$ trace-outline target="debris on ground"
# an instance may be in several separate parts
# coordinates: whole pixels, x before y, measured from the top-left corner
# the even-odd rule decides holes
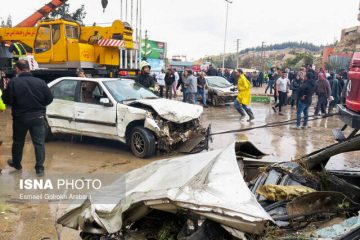
[[[324,170],[325,163],[336,153],[355,150],[356,146],[352,141],[350,145],[334,145],[317,151],[298,160],[290,162],[272,163],[266,160],[266,156],[252,144],[247,142],[234,144],[224,149],[154,162],[146,166],[128,173],[120,180],[97,192],[92,193],[90,198],[82,204],[74,206],[58,220],[58,224],[75,229],[81,229],[83,239],[103,239],[129,239],[133,240],[154,239],[158,240],[165,239],[193,240],[208,239],[220,240],[235,239],[303,239],[313,239],[316,234],[322,234],[332,228],[338,229],[334,220],[339,219],[352,226],[349,235],[360,232],[360,227],[354,223],[360,207],[360,188],[335,175]],[[112,199],[114,204],[99,204],[102,195]],[[122,182],[126,181],[126,190],[120,190]],[[321,233],[320,228],[325,229]]]
[[[257,189],[257,193],[261,195],[267,199],[267,200],[274,201],[278,201],[291,200],[295,198],[296,197],[316,191],[314,189],[304,186],[283,186],[270,184],[266,184]]]

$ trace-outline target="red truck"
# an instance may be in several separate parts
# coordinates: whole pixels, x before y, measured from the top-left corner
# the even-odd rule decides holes
[[[345,124],[342,129],[334,129],[333,132],[335,136],[337,141],[343,141],[352,137],[356,135],[360,128],[360,52],[356,52],[353,56],[350,66],[348,74],[348,81],[346,87],[346,105],[338,104],[340,118]],[[343,132],[348,126],[354,129],[347,138],[344,136]]]

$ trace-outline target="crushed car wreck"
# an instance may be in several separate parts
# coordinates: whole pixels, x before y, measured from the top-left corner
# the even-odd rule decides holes
[[[69,77],[58,79],[48,84],[55,99],[52,104],[48,106],[46,119],[47,123],[46,127],[48,138],[54,133],[65,133],[102,138],[116,140],[128,144],[135,156],[143,158],[151,157],[158,151],[170,152],[175,151],[194,153],[207,149],[209,130],[200,125],[199,118],[203,111],[201,106],[194,105],[165,99],[161,99],[140,85],[131,80],[98,78],[76,78]]]
[[[249,142],[233,144],[224,149],[166,160],[158,161],[128,173],[117,181],[100,191],[92,193],[90,198],[81,204],[74,205],[57,221],[60,225],[75,229],[80,229],[83,239],[100,239],[105,236],[109,239],[224,239],[273,239],[280,236],[295,239],[305,236],[310,238],[316,235],[315,230],[321,228],[335,218],[345,219],[351,217],[355,217],[360,209],[360,188],[320,168],[332,155],[334,147],[339,152],[356,150],[359,145],[335,145],[315,152],[293,162],[271,163],[266,161],[266,155]],[[256,175],[247,165],[254,166],[254,162],[264,163]],[[111,204],[102,204],[101,199],[105,197],[115,201]],[[120,185],[126,183],[126,190],[120,190]],[[360,140],[358,136],[352,143]],[[250,175],[246,169],[250,169]],[[167,237],[163,238],[164,233]]]
[[[107,235],[116,233],[137,221],[143,218],[155,209],[171,213],[183,213],[203,220],[208,219],[225,227],[233,234],[245,232],[253,234],[261,234],[264,230],[267,223],[273,220],[258,203],[243,179],[239,170],[233,144],[225,149],[201,153],[196,155],[180,157],[175,159],[158,161],[128,173],[118,182],[114,183],[102,191],[91,196],[91,200],[87,200],[83,204],[75,206],[58,220],[61,225],[76,229],[80,229],[86,233]],[[116,203],[104,205],[94,203],[96,196],[112,196]],[[126,183],[126,192],[118,192],[119,186],[124,179]]]

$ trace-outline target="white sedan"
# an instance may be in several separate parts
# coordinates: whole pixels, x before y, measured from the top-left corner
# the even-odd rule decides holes
[[[236,98],[238,94],[238,91],[236,87],[229,82],[229,81],[222,77],[216,76],[207,76],[205,77],[208,87],[208,91],[207,96],[208,100],[213,106],[217,106],[223,104],[232,103]]]
[[[152,157],[158,151],[198,152],[206,148],[208,144],[207,134],[209,130],[200,126],[199,118],[203,111],[201,106],[159,98],[150,91],[132,80],[101,78],[86,78],[64,77],[55,80],[48,84],[54,97],[53,103],[47,107],[47,121],[46,128],[48,138],[57,133],[64,133],[110,139],[119,141],[129,145],[134,155],[141,158]]]

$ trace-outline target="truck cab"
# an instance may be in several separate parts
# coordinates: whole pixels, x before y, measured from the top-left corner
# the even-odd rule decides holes
[[[348,81],[346,89],[346,105],[340,104],[338,106],[340,119],[346,124],[340,129],[333,129],[333,132],[337,141],[343,141],[352,137],[356,135],[360,128],[360,52],[356,52],[353,56],[350,66],[348,74]],[[344,136],[343,131],[348,127],[353,129],[349,136],[347,137]]]
[[[349,77],[349,81],[347,87],[347,91],[346,106],[349,110],[360,113],[360,52],[356,52],[353,57],[348,75]]]

